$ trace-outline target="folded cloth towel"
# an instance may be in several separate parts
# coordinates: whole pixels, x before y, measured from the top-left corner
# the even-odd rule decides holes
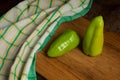
[[[60,24],[66,21],[70,21],[82,16],[86,14],[89,10],[91,6],[92,2],[92,0],[24,0],[14,7],[7,12],[7,13],[0,17],[0,80],[36,80],[35,64],[36,58],[36,53],[43,49],[44,47],[50,39],[51,37],[59,26]]]

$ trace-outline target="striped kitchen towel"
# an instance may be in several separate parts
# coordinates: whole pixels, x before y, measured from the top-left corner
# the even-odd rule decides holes
[[[37,53],[45,47],[45,46],[59,26],[60,24],[66,21],[70,21],[82,16],[86,14],[89,10],[91,6],[92,2],[92,0],[24,0],[17,5],[11,9],[6,13],[0,17],[0,80],[36,80],[35,64],[36,58],[36,53]]]

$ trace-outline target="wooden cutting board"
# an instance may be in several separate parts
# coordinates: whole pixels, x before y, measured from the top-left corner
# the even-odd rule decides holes
[[[46,78],[46,79],[51,80],[120,80],[120,36],[116,34],[110,32],[106,30],[104,33],[105,40],[104,44],[104,48],[102,54],[102,55],[95,57],[91,57],[87,56],[83,53],[81,45],[82,45],[83,36],[87,26],[89,23],[89,21],[83,18],[80,18],[73,21],[65,23],[63,23],[55,33],[51,40],[50,41],[47,45],[44,50],[43,50],[37,54],[36,69],[38,73]],[[76,31],[78,33],[81,38],[81,42],[79,46],[66,54],[66,55],[63,56],[58,58],[50,58],[46,56],[46,53],[49,46],[51,42],[53,42],[56,37],[66,30],[67,29],[72,29]]]

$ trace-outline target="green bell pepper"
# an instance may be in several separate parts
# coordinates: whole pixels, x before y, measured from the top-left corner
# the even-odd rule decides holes
[[[83,50],[86,55],[92,56],[96,56],[101,54],[102,52],[104,40],[104,36],[103,31],[104,33],[103,27],[104,29],[104,24],[103,17],[102,16],[98,16],[94,18],[90,23],[86,31],[83,41]]]
[[[79,37],[75,31],[68,29],[70,30],[67,30],[59,37],[53,42],[48,50],[47,55],[50,57],[56,57],[61,56],[65,54],[74,48],[77,47],[80,42],[80,41]]]

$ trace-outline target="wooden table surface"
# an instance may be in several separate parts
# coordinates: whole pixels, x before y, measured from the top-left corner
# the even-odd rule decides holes
[[[114,33],[110,32],[106,30],[104,33],[105,40],[102,55],[95,57],[91,57],[87,56],[83,53],[81,45],[82,45],[83,36],[87,26],[89,23],[89,21],[83,18],[80,18],[73,21],[65,23],[63,23],[55,33],[51,40],[50,41],[47,45],[44,50],[43,50],[37,54],[36,69],[37,72],[41,75],[45,77],[46,79],[51,80],[120,80],[120,36]],[[46,56],[46,53],[49,46],[52,41],[59,35],[67,29],[69,29],[69,28],[74,30],[78,33],[81,38],[81,42],[79,46],[66,54],[67,55],[62,56],[58,58],[50,58]]]

